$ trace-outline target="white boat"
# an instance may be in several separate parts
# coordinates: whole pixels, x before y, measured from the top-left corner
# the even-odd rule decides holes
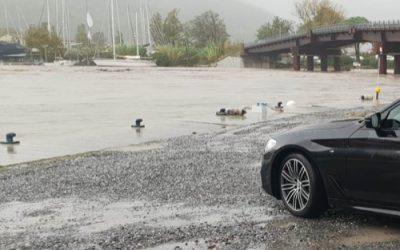
[[[154,62],[147,60],[142,60],[139,54],[139,50],[138,19],[138,13],[136,13],[136,32],[135,36],[136,38],[136,45],[137,53],[136,51],[137,56],[123,56],[122,59],[117,59],[116,49],[115,45],[115,36],[114,5],[114,0],[110,0],[111,18],[112,45],[113,51],[113,59],[95,59],[94,62],[100,67],[149,67],[156,66]]]

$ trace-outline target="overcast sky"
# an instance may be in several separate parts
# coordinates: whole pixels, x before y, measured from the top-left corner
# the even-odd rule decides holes
[[[400,0],[331,0],[338,4],[342,5],[346,12],[346,16],[364,16],[371,20],[400,20],[400,13],[399,15],[400,8]],[[294,4],[297,0],[238,0],[240,1],[250,3],[257,6],[261,7],[276,15],[290,19],[296,19],[294,12]]]

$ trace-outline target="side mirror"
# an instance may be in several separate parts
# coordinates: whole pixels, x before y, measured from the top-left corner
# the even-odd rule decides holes
[[[381,115],[380,113],[376,113],[369,117],[365,120],[367,128],[380,129],[382,124]]]

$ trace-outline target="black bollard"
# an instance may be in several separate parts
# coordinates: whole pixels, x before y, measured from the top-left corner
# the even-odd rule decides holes
[[[132,125],[133,128],[145,128],[145,126],[141,124],[143,121],[143,119],[138,119],[135,121],[135,125]]]
[[[14,137],[16,137],[16,133],[8,133],[6,136],[6,141],[0,142],[2,144],[11,145],[18,144],[21,142],[17,141],[14,141]]]
[[[227,115],[227,110],[225,108],[221,108],[220,111],[219,111],[215,114],[218,116],[223,116]]]

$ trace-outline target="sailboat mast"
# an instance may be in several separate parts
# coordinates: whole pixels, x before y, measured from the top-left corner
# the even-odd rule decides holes
[[[56,13],[55,11],[56,17],[56,34],[59,35],[59,5],[58,0],[55,0],[55,7]]]
[[[8,14],[7,7],[4,2],[4,8],[5,22],[7,34],[9,37],[10,33],[8,19]]]
[[[128,2],[127,11],[127,16],[130,29],[130,37],[129,41],[131,41],[132,38],[132,44],[134,44],[135,43],[134,38],[134,32],[132,23],[130,7],[129,3]]]
[[[136,11],[136,48],[137,54],[135,55],[139,56],[139,40],[138,25],[138,14]]]
[[[47,26],[49,34],[51,35],[51,30],[50,15],[50,11],[49,0],[46,0],[47,12]]]
[[[111,31],[112,39],[113,55],[113,59],[116,60],[116,56],[115,39],[115,28],[114,11],[114,0],[110,0],[111,6],[111,27],[112,33]]]
[[[149,13],[148,2],[146,1],[145,7],[146,13],[147,25],[148,39],[149,43],[149,47],[152,48],[152,42],[150,28],[150,20]]]
[[[146,27],[144,14],[143,5],[143,1],[141,0],[140,3],[140,10],[142,31],[142,44],[145,45],[146,43]]]
[[[66,0],[66,27],[67,37],[68,49],[71,49],[71,38],[70,21],[70,7],[69,2],[70,1]]]
[[[122,40],[121,27],[120,22],[119,7],[118,0],[115,0],[116,6],[115,5],[116,9],[117,23],[118,32],[119,44],[122,44],[123,41]]]

